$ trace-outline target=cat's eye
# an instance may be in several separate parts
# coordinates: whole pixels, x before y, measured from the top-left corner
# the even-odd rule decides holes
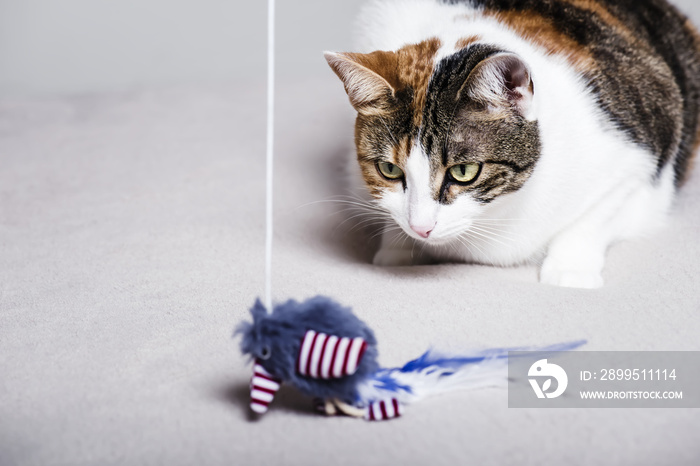
[[[385,162],[377,162],[377,168],[381,175],[390,180],[397,180],[402,178],[404,174],[402,170],[397,166],[391,163]]]
[[[265,360],[269,359],[271,355],[271,350],[268,346],[264,346],[261,350],[260,355],[260,359]]]
[[[481,168],[480,164],[474,163],[470,163],[468,164],[462,164],[456,165],[450,168],[449,172],[452,178],[456,181],[460,183],[467,183],[471,182],[475,180],[479,174]]]

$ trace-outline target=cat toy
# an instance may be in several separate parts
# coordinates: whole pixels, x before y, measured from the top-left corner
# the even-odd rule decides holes
[[[251,309],[253,321],[240,323],[235,334],[242,334],[241,351],[254,359],[254,371],[251,381],[251,410],[259,414],[265,413],[282,383],[286,383],[315,399],[318,410],[328,415],[341,414],[373,420],[391,419],[401,416],[404,406],[431,394],[457,388],[486,386],[506,382],[505,368],[509,349],[499,348],[459,357],[445,357],[429,351],[399,368],[381,369],[377,361],[377,344],[373,331],[347,308],[326,297],[316,297],[300,303],[292,300],[273,307],[271,297],[272,217],[274,95],[274,0],[268,0],[267,150],[266,159],[266,219],[265,306],[259,299]],[[560,351],[574,349],[583,342],[575,342],[542,349],[546,351]]]
[[[433,394],[450,390],[502,385],[508,380],[506,369],[509,351],[526,350],[522,348],[496,348],[461,356],[444,356],[430,350],[401,367],[388,369],[380,368],[377,359],[377,344],[374,332],[349,309],[326,297],[320,296],[299,303],[293,300],[277,305],[270,314],[259,299],[250,310],[254,321],[240,323],[235,334],[242,334],[241,350],[255,361],[250,387],[250,409],[259,414],[264,414],[283,383],[288,384],[315,400],[317,410],[328,415],[341,414],[373,420],[387,420],[401,416],[405,406]],[[537,349],[544,352],[573,350],[585,342],[579,341]]]

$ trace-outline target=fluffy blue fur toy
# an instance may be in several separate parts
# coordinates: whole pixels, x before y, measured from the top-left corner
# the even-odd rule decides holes
[[[457,388],[471,388],[504,384],[507,377],[506,371],[508,352],[524,348],[498,348],[458,357],[445,357],[429,351],[400,368],[380,369],[377,360],[377,344],[373,331],[347,308],[326,297],[316,297],[300,303],[292,300],[276,306],[270,314],[258,299],[251,309],[253,322],[244,322],[237,327],[235,334],[242,334],[241,351],[254,359],[254,372],[251,382],[251,409],[260,414],[266,412],[281,384],[286,382],[316,400],[318,410],[330,415],[340,413],[370,420],[383,420],[401,416],[404,406],[428,395]],[[567,351],[580,346],[584,342],[573,342],[538,349],[544,351]]]

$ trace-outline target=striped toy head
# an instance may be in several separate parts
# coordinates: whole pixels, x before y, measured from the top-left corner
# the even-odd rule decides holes
[[[273,400],[283,381],[289,378],[284,359],[279,357],[284,355],[285,349],[284,341],[276,337],[278,332],[270,327],[269,319],[270,315],[258,299],[250,311],[253,318],[253,323],[244,322],[237,328],[236,333],[243,333],[243,339],[241,346],[242,352],[251,356],[254,361],[253,372],[250,383],[250,409],[259,414],[264,414]]]
[[[326,334],[312,330],[308,330],[302,339],[301,344],[297,353],[295,369],[298,376],[321,380],[341,379],[355,374],[367,348],[367,342],[361,337],[349,338]],[[268,409],[281,385],[282,381],[270,373],[259,360],[255,360],[253,373],[250,384],[251,410],[259,414],[264,414]]]
[[[254,361],[254,373],[250,384],[251,396],[251,409],[258,413],[266,412],[282,382],[292,386],[309,396],[324,399],[338,399],[351,404],[357,399],[357,384],[378,369],[376,342],[372,331],[347,308],[326,297],[316,297],[300,303],[292,300],[275,306],[272,312],[268,312],[258,299],[251,311],[254,321],[241,323],[236,330],[236,334],[242,334],[241,350]]]

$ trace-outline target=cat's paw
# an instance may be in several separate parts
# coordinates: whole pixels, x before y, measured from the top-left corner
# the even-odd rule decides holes
[[[547,267],[543,266],[540,272],[540,283],[563,287],[587,289],[595,289],[603,287],[604,281],[600,272],[593,270],[568,270],[551,267]]]
[[[563,287],[587,289],[594,289],[601,288],[604,284],[602,273],[605,262],[605,249],[584,241],[559,241],[552,244],[540,270],[540,283]]]
[[[401,249],[395,249],[381,248],[376,253],[373,259],[373,264],[377,266],[387,267],[408,266],[413,264],[413,258],[411,250]]]

